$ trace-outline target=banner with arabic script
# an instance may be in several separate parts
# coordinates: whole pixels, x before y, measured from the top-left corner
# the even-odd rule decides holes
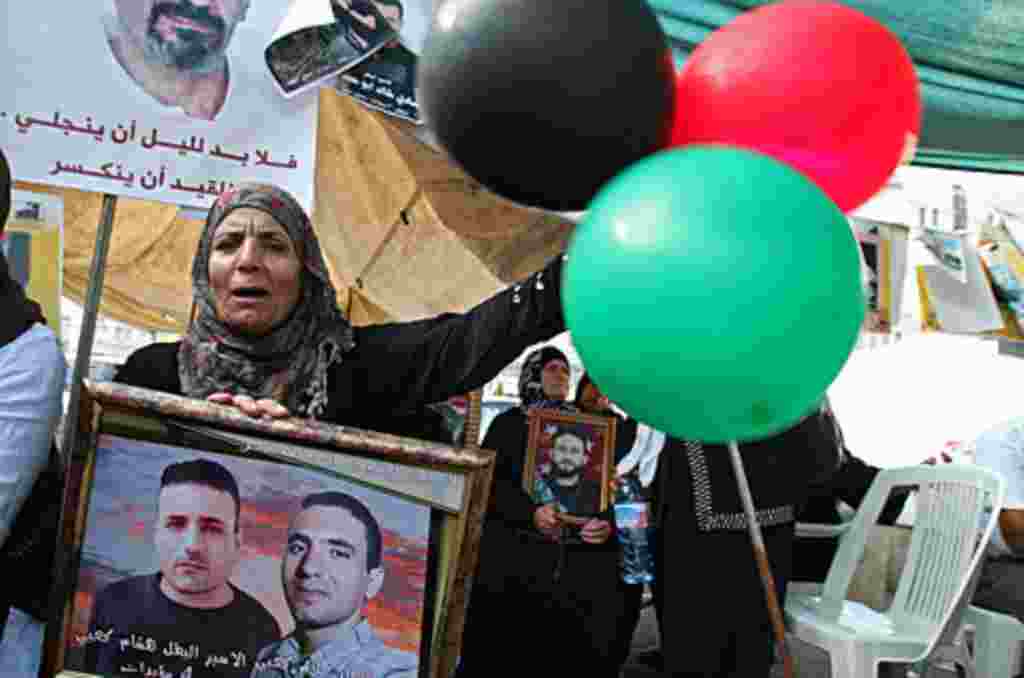
[[[219,193],[243,181],[269,182],[289,190],[308,210],[312,205],[318,96],[313,92],[287,100],[279,95],[263,61],[263,50],[287,11],[287,3],[238,0],[204,3],[187,0],[84,0],[57,5],[35,2],[8,2],[0,11],[8,30],[0,51],[4,87],[0,89],[0,145],[8,155],[16,179],[207,208]]]

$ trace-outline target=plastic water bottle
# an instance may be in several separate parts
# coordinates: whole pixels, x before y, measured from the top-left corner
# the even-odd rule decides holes
[[[641,484],[635,473],[630,473],[620,478],[614,510],[617,533],[621,547],[620,568],[623,581],[630,584],[640,584],[653,582],[654,577],[654,561],[651,545],[654,527],[652,523],[650,504],[644,495]]]

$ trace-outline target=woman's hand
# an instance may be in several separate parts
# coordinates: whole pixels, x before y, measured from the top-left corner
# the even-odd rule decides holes
[[[208,401],[238,408],[244,413],[255,418],[271,418],[276,419],[289,417],[290,413],[284,406],[272,399],[262,399],[256,400],[246,395],[234,395],[230,393],[222,392],[212,394],[207,397]]]
[[[611,534],[611,524],[607,521],[594,518],[584,524],[580,532],[580,535],[584,542],[592,544],[600,544],[605,542]]]
[[[552,503],[541,506],[536,509],[534,513],[533,520],[535,525],[539,531],[553,539],[557,539],[560,535],[562,525],[558,510],[557,505]]]

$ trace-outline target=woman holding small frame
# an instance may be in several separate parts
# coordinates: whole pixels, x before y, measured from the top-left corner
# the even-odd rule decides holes
[[[623,659],[618,651],[619,615],[634,592],[619,577],[619,547],[612,530],[606,482],[598,515],[576,515],[560,509],[558,498],[545,500],[535,491],[540,448],[551,449],[561,423],[566,429],[598,423],[613,431],[611,418],[582,416],[568,399],[571,371],[564,353],[548,345],[526,356],[518,387],[522,404],[499,415],[490,425],[481,447],[498,451],[490,506],[485,521],[479,562],[470,601],[458,678],[492,675],[497,660],[509,675],[555,676],[576,675],[618,677]],[[508,636],[497,630],[511,628],[540,643],[558,644],[542,652],[509,651]],[[602,476],[611,472],[612,437],[606,435],[601,445]],[[590,479],[596,476],[595,467],[587,468]],[[543,429],[550,421],[556,430],[547,432]],[[530,448],[535,456],[530,464]]]

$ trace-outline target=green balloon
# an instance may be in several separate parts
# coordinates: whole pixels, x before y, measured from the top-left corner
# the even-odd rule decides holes
[[[791,427],[817,404],[846,361],[856,341],[865,313],[858,248],[845,215],[822,190],[798,171],[766,155],[727,146],[692,146],[661,151],[629,166],[599,190],[573,236],[564,273],[562,294],[566,321],[584,365],[602,390],[635,418],[680,438],[715,443],[763,439]]]

